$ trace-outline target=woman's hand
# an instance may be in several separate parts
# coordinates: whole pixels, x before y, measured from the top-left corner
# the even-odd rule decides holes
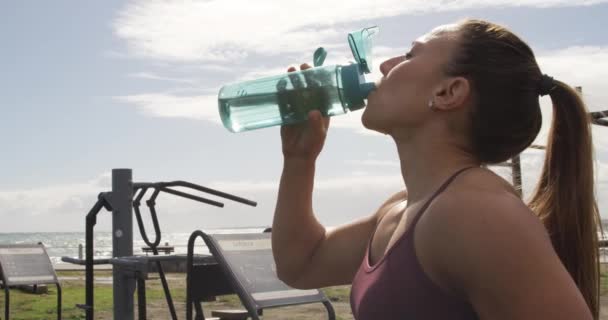
[[[303,160],[316,160],[322,149],[325,141],[330,121],[328,117],[323,117],[319,110],[313,110],[308,113],[308,120],[302,123],[291,125],[286,125],[281,127],[282,148],[285,159],[288,160],[298,159]],[[302,64],[300,67],[301,71],[311,68],[308,64]],[[296,71],[295,67],[289,67],[288,72]]]

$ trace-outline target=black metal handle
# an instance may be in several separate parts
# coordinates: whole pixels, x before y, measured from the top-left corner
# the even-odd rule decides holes
[[[179,180],[175,181],[168,182],[146,183],[134,183],[133,186],[135,190],[146,188],[158,188],[179,187],[183,187],[195,190],[213,195],[237,202],[247,205],[253,206],[257,206],[257,202],[250,200],[231,194],[185,181]]]

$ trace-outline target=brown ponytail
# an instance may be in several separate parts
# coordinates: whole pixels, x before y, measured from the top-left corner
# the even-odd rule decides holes
[[[594,191],[593,149],[590,120],[584,104],[578,93],[562,82],[555,81],[555,87],[550,93],[553,106],[553,120],[549,135],[545,160],[540,179],[529,203],[530,208],[540,217],[549,233],[554,247],[561,260],[579,288],[593,314],[595,319],[599,319],[599,266],[598,229],[600,225],[600,218]]]

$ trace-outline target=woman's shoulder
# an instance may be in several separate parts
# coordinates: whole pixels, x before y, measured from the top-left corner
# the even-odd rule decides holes
[[[416,228],[417,247],[421,247],[427,267],[431,268],[435,274],[443,274],[450,287],[460,287],[462,278],[487,270],[487,266],[503,261],[509,257],[530,258],[540,255],[552,255],[553,251],[548,234],[541,221],[509,186],[503,186],[501,181],[491,179],[491,177],[470,175],[458,181],[436,199],[421,218]]]
[[[508,230],[516,232],[522,228],[529,230],[532,225],[537,226],[533,230],[545,230],[539,219],[534,213],[524,202],[516,191],[507,181],[488,170],[474,170],[469,174],[463,175],[461,179],[456,179],[448,189],[434,200],[423,217],[425,223],[433,229],[440,228],[468,234],[472,236],[487,236],[488,230]]]
[[[422,217],[416,229],[416,249],[424,269],[445,288],[461,297],[466,297],[480,314],[490,315],[501,314],[512,314],[507,318],[515,318],[517,314],[540,315],[531,318],[542,318],[557,306],[563,306],[562,310],[579,311],[584,307],[584,301],[553,248],[549,235],[542,222],[517,195],[507,189],[501,189],[495,182],[474,179],[470,176],[453,185],[433,203]],[[537,308],[537,303],[527,303],[551,292],[543,302],[548,309]]]
[[[400,204],[405,204],[407,201],[407,189],[402,189],[389,197],[388,199],[383,202],[375,213],[374,216],[377,222],[382,219],[382,217],[394,207]]]

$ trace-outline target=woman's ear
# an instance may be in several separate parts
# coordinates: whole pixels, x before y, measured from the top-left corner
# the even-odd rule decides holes
[[[459,109],[464,106],[471,93],[470,81],[464,77],[451,77],[444,80],[434,93],[433,98],[433,108],[437,110],[450,111]]]

